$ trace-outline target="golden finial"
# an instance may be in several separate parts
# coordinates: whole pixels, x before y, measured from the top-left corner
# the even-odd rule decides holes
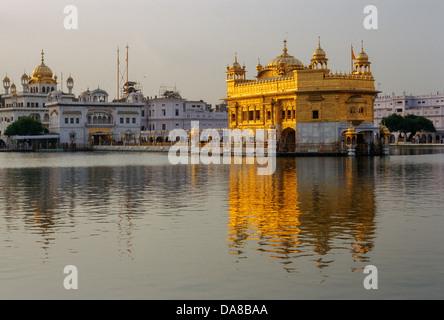
[[[286,45],[287,41],[285,38],[284,40],[283,43],[284,41],[284,45],[283,52],[285,56],[287,53],[287,49]]]
[[[41,56],[42,56],[41,61],[43,64],[44,60],[44,52],[42,48]]]

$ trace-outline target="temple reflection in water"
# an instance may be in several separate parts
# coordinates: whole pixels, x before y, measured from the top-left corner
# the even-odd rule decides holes
[[[442,252],[442,223],[444,160],[441,154],[383,157],[317,157],[277,158],[276,173],[260,177],[255,164],[209,165],[170,165],[165,155],[150,153],[27,153],[23,156],[12,153],[1,153],[0,184],[0,216],[1,296],[9,298],[73,298],[73,292],[65,290],[62,284],[64,278],[63,269],[67,264],[77,266],[80,274],[81,298],[92,298],[179,299],[184,294],[193,299],[212,298],[257,299],[363,298],[419,297],[434,298],[442,296],[443,281],[439,281]],[[362,268],[373,264],[381,272],[381,290],[369,291],[363,287],[364,274]]]
[[[319,268],[327,266],[335,260],[326,258],[328,254],[349,253],[356,262],[364,262],[368,260],[367,253],[373,248],[375,207],[374,190],[374,159],[361,158],[357,159],[345,158],[285,158],[279,159],[276,174],[267,176],[257,176],[254,166],[230,166],[229,199],[229,214],[228,233],[229,251],[239,259],[245,258],[249,255],[248,248],[253,248],[281,261],[289,273],[298,268],[289,265],[300,256],[311,255]]]
[[[174,223],[180,222],[187,234],[202,235],[207,233],[206,224],[201,219],[208,219],[224,232],[228,232],[228,251],[237,262],[261,254],[281,263],[289,273],[297,269],[297,258],[303,256],[314,262],[314,266],[321,268],[334,263],[336,254],[347,254],[357,263],[368,261],[368,253],[373,247],[375,223],[375,184],[376,158],[278,158],[276,172],[272,175],[257,175],[257,165],[194,165],[188,166],[156,165],[68,167],[55,168],[45,167],[11,168],[0,171],[0,178],[4,186],[0,202],[3,224],[6,234],[14,235],[19,227],[25,234],[32,234],[37,246],[44,250],[42,259],[46,261],[49,248],[65,243],[71,251],[72,238],[76,241],[79,232],[88,238],[106,234],[114,240],[106,244],[109,251],[117,250],[119,257],[133,259],[135,228],[140,230],[139,241],[145,242],[151,231],[150,226],[169,222],[155,217],[171,217]],[[216,243],[222,239],[211,233],[212,240]],[[73,253],[78,250],[73,246]]]

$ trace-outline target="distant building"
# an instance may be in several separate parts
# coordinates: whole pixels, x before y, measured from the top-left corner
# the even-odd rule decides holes
[[[228,107],[227,103],[224,102],[224,103],[219,104],[215,105],[215,111],[222,112],[228,112]]]
[[[421,132],[416,134],[415,138],[415,142],[420,143],[443,143],[444,133],[444,94],[414,95],[408,95],[404,94],[396,97],[393,92],[392,95],[388,95],[377,97],[374,104],[374,124],[379,125],[382,119],[393,114],[404,116],[411,114],[413,115],[422,116],[432,121],[437,131],[436,133]],[[391,142],[397,142],[400,137],[399,133],[392,133]]]
[[[131,142],[135,142],[139,139],[139,135],[141,126],[141,112],[144,105],[143,100],[143,95],[139,92],[133,92],[118,102],[109,102],[107,92],[99,88],[91,91],[89,89],[81,93],[77,99],[63,97],[58,90],[50,93],[47,104],[49,111],[49,129],[50,133],[58,134],[60,138],[60,143],[69,148],[84,148],[94,144],[105,144]]]
[[[218,111],[214,109],[208,104],[201,100],[197,101],[184,99],[177,90],[167,90],[165,89],[160,91],[160,95],[153,98],[149,98],[145,100],[145,105],[142,112],[142,130],[149,132],[148,135],[153,136],[157,139],[165,141],[168,136],[169,131],[175,129],[180,129],[191,130],[191,121],[199,121],[199,129],[219,129],[228,128],[228,113],[225,111]]]
[[[21,76],[21,81],[22,91],[19,91],[14,82],[13,84],[7,75],[3,80],[3,85],[5,92],[1,95],[0,116],[0,136],[4,133],[7,127],[13,122],[24,116],[28,116],[41,121],[43,125],[47,128],[49,127],[49,114],[46,104],[48,96],[51,92],[57,91],[57,76],[53,76],[53,72],[44,62],[44,54],[42,50],[41,64],[33,70],[32,77],[27,75],[26,73]],[[73,99],[72,89],[75,84],[71,76],[66,81],[69,92],[59,94],[65,98]]]

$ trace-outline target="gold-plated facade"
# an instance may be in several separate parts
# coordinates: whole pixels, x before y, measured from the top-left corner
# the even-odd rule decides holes
[[[309,65],[305,67],[302,62],[288,53],[287,42],[284,41],[283,53],[264,66],[258,63],[256,79],[247,79],[245,66],[241,67],[236,58],[233,64],[227,67],[226,75],[227,93],[226,99],[229,110],[229,129],[263,129],[276,128],[281,150],[293,152],[304,147],[309,148],[315,145],[323,145],[325,152],[328,148],[332,151],[338,150],[342,135],[348,128],[350,123],[354,126],[373,122],[373,105],[375,97],[374,77],[371,72],[369,59],[362,48],[360,53],[356,58],[353,70],[349,74],[333,73],[327,67],[328,58],[319,41]],[[318,139],[307,139],[303,137],[311,130],[315,130],[314,135],[319,135]]]

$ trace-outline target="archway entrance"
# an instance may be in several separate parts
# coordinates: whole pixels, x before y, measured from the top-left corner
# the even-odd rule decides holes
[[[433,141],[432,135],[430,134],[428,134],[427,137],[427,143],[432,143]]]
[[[296,144],[296,137],[295,130],[291,128],[287,128],[282,132],[281,137],[281,141],[280,152],[287,152],[285,153],[291,152],[295,152]]]

